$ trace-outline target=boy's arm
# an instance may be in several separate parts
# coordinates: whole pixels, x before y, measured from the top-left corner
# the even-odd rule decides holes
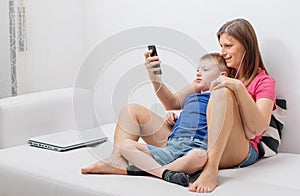
[[[161,62],[157,56],[151,57],[149,57],[150,51],[146,51],[144,55],[146,59],[145,64],[146,68],[148,71],[149,76],[152,82],[156,94],[164,106],[166,110],[178,110],[182,109],[185,98],[189,95],[193,93],[195,93],[195,88],[193,84],[194,83],[192,83],[188,85],[184,88],[176,93],[171,92],[169,89],[162,81],[160,75],[156,75],[155,76],[154,71],[159,71],[157,70],[161,68],[155,68],[155,65],[157,65],[161,63]]]
[[[187,85],[186,87],[179,91],[175,93],[172,92],[162,83],[160,88],[156,93],[158,97],[164,106],[166,110],[179,110],[183,109],[184,101],[187,96],[191,94],[195,93],[195,91],[192,84]]]

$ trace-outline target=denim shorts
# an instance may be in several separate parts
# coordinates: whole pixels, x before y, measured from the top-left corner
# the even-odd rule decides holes
[[[166,146],[161,148],[156,146],[148,145],[147,146],[155,160],[161,165],[165,165],[170,163],[179,158],[187,154],[190,150],[197,149],[207,150],[207,140],[201,140],[196,138],[190,137],[180,137],[176,138],[172,138],[167,141],[167,145]]]
[[[241,168],[244,167],[251,165],[258,161],[259,155],[259,154],[254,148],[250,143],[250,150],[248,155],[246,159],[239,165],[237,166]]]

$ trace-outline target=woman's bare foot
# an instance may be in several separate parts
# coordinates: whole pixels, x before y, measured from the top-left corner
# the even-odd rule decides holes
[[[81,173],[84,174],[121,174],[126,175],[127,173],[126,169],[128,165],[127,161],[123,158],[123,157],[115,155],[111,155],[111,156],[88,167],[84,168],[81,169]]]
[[[193,192],[206,193],[211,192],[215,189],[218,184],[217,180],[218,174],[218,170],[210,169],[204,169],[198,178],[189,188],[190,191]]]

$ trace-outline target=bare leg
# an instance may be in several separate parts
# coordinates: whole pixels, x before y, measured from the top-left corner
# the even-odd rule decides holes
[[[140,135],[146,143],[151,144],[157,146],[165,146],[167,138],[171,131],[170,127],[165,124],[164,123],[163,119],[148,109],[142,106],[135,104],[130,104],[125,108],[121,111],[117,125],[115,130],[114,141],[114,148],[111,156],[90,166],[91,167],[82,168],[81,171],[83,174],[92,173],[102,173],[109,174],[113,173],[122,174],[126,174],[126,168],[128,165],[127,161],[121,156],[120,151],[120,145],[124,140],[129,139],[135,141],[139,140]]]
[[[205,164],[207,160],[206,151],[199,149],[195,149],[191,151],[186,155],[176,160],[169,164],[162,166],[158,163],[156,161],[152,156],[147,146],[132,140],[125,140],[122,144],[120,151],[123,156],[130,162],[139,168],[159,178],[162,178],[162,174],[166,169],[177,172],[182,172],[190,174],[195,172],[202,168]]]
[[[173,183],[184,186],[188,186],[189,185],[189,181],[187,177],[184,173],[180,172],[175,172],[168,170],[167,170],[158,163],[152,156],[147,146],[145,145],[132,140],[125,140],[122,144],[122,146],[120,150],[120,152],[128,161],[133,163],[134,165],[143,170],[155,176],[171,183]]]
[[[222,88],[212,92],[207,112],[208,122],[208,160],[200,176],[190,187],[190,191],[197,192],[212,192],[218,184],[217,179],[219,168],[226,168],[235,166],[242,162],[247,156],[249,152],[249,142],[245,135],[238,108],[234,95],[228,88]]]
[[[207,161],[207,155],[206,151],[200,149],[196,149],[189,151],[186,155],[177,159],[169,164],[163,166],[164,171],[166,169],[177,172],[183,172],[187,174],[192,174],[203,168]]]
[[[164,170],[162,166],[153,158],[147,146],[145,145],[132,140],[126,140],[122,143],[122,147],[120,150],[121,153],[126,159],[137,167],[159,178],[162,178],[162,174]]]

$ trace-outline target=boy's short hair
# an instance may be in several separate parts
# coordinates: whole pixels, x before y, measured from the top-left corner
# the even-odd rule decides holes
[[[236,72],[237,71],[233,68],[231,68],[227,67],[226,63],[223,57],[218,54],[220,53],[206,53],[208,54],[204,54],[200,59],[200,61],[203,60],[211,59],[211,60],[215,61],[215,63],[218,67],[220,71],[220,72],[225,71],[228,75],[228,77],[234,77]]]

